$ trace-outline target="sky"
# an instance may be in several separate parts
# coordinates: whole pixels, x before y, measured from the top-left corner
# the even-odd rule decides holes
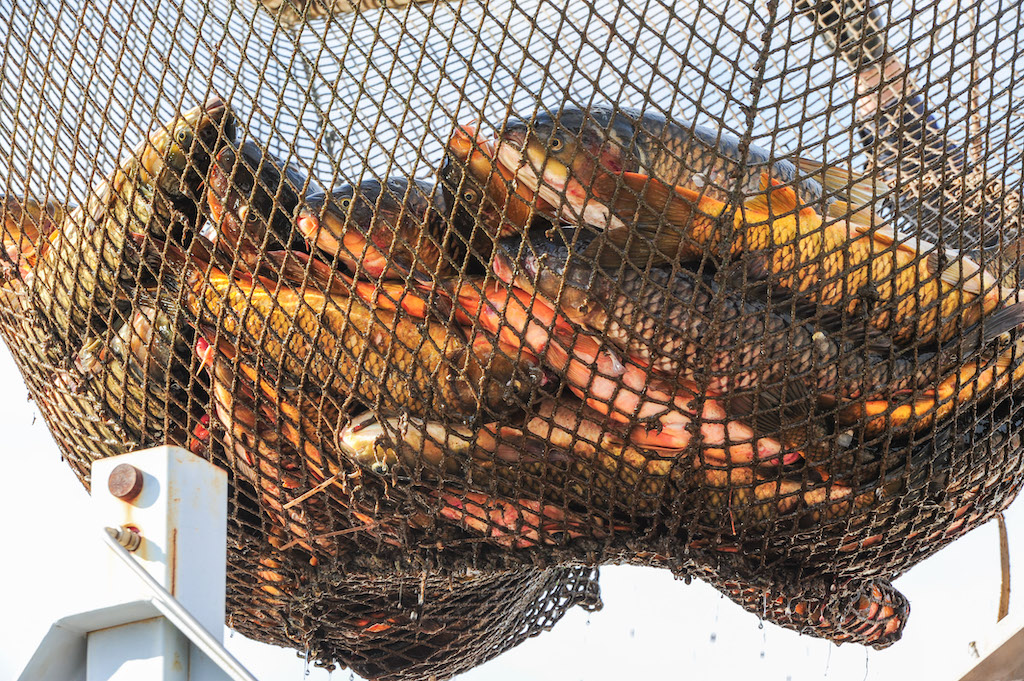
[[[760,621],[697,580],[688,585],[662,570],[627,567],[602,567],[600,579],[605,608],[592,614],[575,607],[552,629],[456,679],[463,681],[597,681],[627,678],[757,680],[762,681],[958,679],[971,664],[971,641],[983,654],[995,631],[999,581],[998,539],[994,522],[957,541],[895,582],[911,601],[912,611],[902,641],[882,652],[849,645],[840,646],[787,631]],[[0,413],[0,459],[4,472],[0,502],[0,580],[4,592],[0,621],[0,680],[15,679],[53,621],[81,610],[89,601],[89,584],[80,578],[102,547],[89,517],[89,498],[57,450],[6,348],[0,351],[0,385],[5,386]],[[329,672],[306,665],[303,653],[258,643],[226,630],[225,644],[260,681],[312,681],[357,679],[348,669]],[[1016,502],[1007,513],[1014,579],[1023,574],[1016,563],[1024,553],[1024,504]],[[1009,621],[1024,621],[1024,600],[1018,595],[1011,603]]]

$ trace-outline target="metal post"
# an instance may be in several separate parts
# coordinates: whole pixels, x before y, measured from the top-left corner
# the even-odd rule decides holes
[[[99,603],[96,609],[65,618],[55,623],[20,676],[21,681],[225,681],[256,681],[222,646],[225,600],[227,477],[224,471],[181,448],[165,446],[95,461],[92,473],[92,496],[98,536],[110,546],[88,583]]]

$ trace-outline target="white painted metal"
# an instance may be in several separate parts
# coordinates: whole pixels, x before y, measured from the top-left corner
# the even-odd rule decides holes
[[[176,447],[160,447],[96,461],[92,467],[93,505],[100,537],[111,548],[98,560],[91,579],[85,579],[100,605],[93,610],[61,619],[53,625],[20,676],[21,681],[223,681],[256,681],[222,646],[225,601],[227,473],[191,453]],[[125,502],[109,494],[107,482],[113,468],[122,463],[130,463],[143,473],[143,489],[135,499]],[[143,538],[135,553],[129,553],[106,533],[105,527],[133,527]]]
[[[1024,614],[1016,613],[1005,618],[994,627],[991,632],[977,641],[975,645],[981,657],[971,668],[959,677],[961,681],[1024,681]]]
[[[138,528],[143,538],[142,544],[133,554],[137,561],[207,629],[213,632],[223,632],[225,594],[227,476],[223,470],[181,448],[165,446],[95,461],[92,468],[93,504],[100,527],[116,527],[129,526]],[[108,493],[107,484],[111,471],[120,463],[129,463],[143,472],[144,480],[140,495],[130,502],[125,502]],[[119,592],[125,586],[125,567],[117,556],[108,554],[110,580],[106,584]]]
[[[138,680],[151,679],[162,681],[189,681],[189,643],[187,638],[164,617],[156,617],[87,633],[86,679],[90,681],[132,679]]]
[[[160,611],[169,623],[173,623],[180,632],[201,652],[207,657],[201,663],[211,662],[215,664],[217,669],[228,673],[233,681],[257,681],[224,647],[221,641],[222,637],[215,637],[184,608],[179,601],[172,596],[160,585],[136,562],[131,554],[117,543],[108,533],[104,533],[103,538],[112,549],[146,585],[153,597],[152,602]],[[192,676],[193,679],[206,678],[205,676]]]

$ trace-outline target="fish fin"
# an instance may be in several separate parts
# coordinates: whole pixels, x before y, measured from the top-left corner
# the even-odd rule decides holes
[[[312,282],[320,291],[333,295],[346,296],[350,294],[352,279],[324,262],[300,252],[292,251],[267,251],[262,255],[272,267],[271,271],[274,279],[283,279],[297,288],[303,282]]]
[[[889,190],[888,185],[884,182],[870,177],[854,181],[854,175],[851,171],[841,168],[827,165],[819,161],[803,158],[798,158],[795,163],[803,173],[811,176],[822,184],[829,193],[848,198],[845,204],[856,211],[873,204],[881,196]]]
[[[617,269],[624,260],[640,267],[663,265],[671,262],[679,256],[681,234],[672,229],[659,229],[655,226],[636,224],[633,229],[611,229],[594,238],[580,253],[582,258],[597,263],[600,268]]]
[[[969,354],[986,346],[1000,336],[1015,329],[1024,324],[1024,301],[994,311],[965,331],[963,335],[947,341],[941,348],[942,353],[958,356],[963,356],[962,350],[967,350]]]
[[[1024,236],[1018,236],[1001,245],[996,245],[977,250],[968,251],[966,255],[979,263],[985,262],[985,269],[997,277],[1002,270],[1001,284],[1008,287],[1018,287],[1024,280]]]
[[[745,391],[733,395],[728,398],[728,406],[731,412],[740,417],[753,417],[753,425],[759,435],[770,435],[785,431],[793,425],[806,422],[811,413],[813,402],[810,392],[804,380],[798,377],[791,377],[768,388]]]
[[[947,264],[949,256],[936,247],[925,259],[926,268],[929,274],[934,275],[938,274],[942,282],[949,285],[962,288],[965,292],[981,296],[987,287],[995,284],[994,277],[971,259],[964,255],[954,256],[952,264]]]
[[[774,301],[780,301],[788,298],[789,294],[787,289],[775,285],[769,293],[768,284],[773,274],[770,257],[763,254],[743,254],[739,267],[729,276],[729,280],[733,282],[739,290],[745,290],[752,286],[756,286],[760,296],[766,298],[770,298]]]
[[[685,187],[676,187],[644,174],[625,172],[620,177],[625,191],[617,191],[613,206],[614,211],[624,222],[653,223],[669,222],[681,226],[688,224],[694,213],[695,206],[716,216],[724,209],[725,205],[705,197]]]
[[[428,303],[427,312],[428,317],[433,317],[444,324],[450,324],[454,328],[458,327],[458,322],[455,320],[453,300],[449,295],[441,294],[433,287],[432,282],[428,290],[417,285],[418,290],[429,291],[426,299]]]
[[[873,210],[870,206],[866,207],[858,208],[851,203],[837,200],[831,203],[828,209],[829,217],[846,220],[858,233],[865,233],[871,229],[875,221],[875,216]]]
[[[702,249],[686,242],[685,235],[691,224],[703,214],[717,217],[725,211],[725,204],[683,187],[675,187],[643,174],[626,172],[620,176],[623,188],[616,192],[612,207],[614,213],[630,228],[608,230],[590,244],[583,252],[604,267],[616,267],[625,259],[639,266],[670,263],[684,257],[701,257]],[[614,249],[604,248],[610,244]]]
[[[794,319],[799,320],[805,319],[819,331],[826,333],[840,340],[853,342],[870,352],[884,354],[889,352],[893,346],[892,337],[884,331],[873,326],[864,318],[859,324],[841,311],[830,306],[823,307],[797,298],[792,308]]]
[[[773,180],[766,174],[762,174],[762,181],[763,191],[744,200],[744,206],[746,210],[758,213],[763,213],[767,216],[779,216],[794,213],[798,208],[798,201],[796,193],[792,187],[778,184],[778,180]]]
[[[141,305],[151,307],[160,311],[172,318],[177,312],[182,311],[186,317],[192,318],[187,306],[179,305],[179,292],[175,287],[159,286],[155,289],[140,287],[136,293],[138,301]]]

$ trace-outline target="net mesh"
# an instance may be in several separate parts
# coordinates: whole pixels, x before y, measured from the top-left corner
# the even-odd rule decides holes
[[[6,186],[0,330],[69,465],[87,486],[91,460],[155,444],[180,445],[230,470],[229,624],[253,638],[306,650],[323,664],[343,664],[373,678],[449,677],[550,626],[573,604],[596,607],[596,564],[649,564],[708,581],[746,608],[782,626],[834,640],[885,647],[899,638],[910,604],[889,582],[914,564],[1006,507],[1021,487],[1020,412],[1013,387],[1024,370],[1019,333],[1021,139],[1018,7],[939,0],[922,5],[830,1],[646,3],[524,1],[376,7],[371,3],[0,2],[9,24],[0,65],[0,167]]]

